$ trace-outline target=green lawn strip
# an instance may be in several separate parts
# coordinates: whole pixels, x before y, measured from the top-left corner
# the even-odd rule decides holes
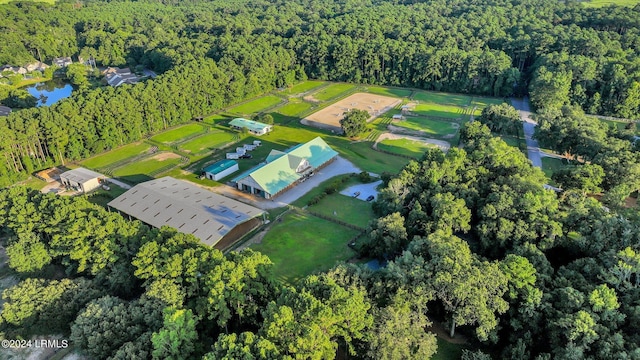
[[[112,183],[107,186],[111,189],[107,190],[100,188],[86,195],[89,202],[100,205],[107,208],[107,204],[114,199],[122,194],[128,190]]]
[[[456,106],[445,105],[437,104],[420,104],[415,106],[411,112],[422,116],[426,116],[444,118],[448,118],[455,119],[463,117],[464,113],[464,109],[460,107]]]
[[[335,98],[355,88],[357,85],[351,84],[336,83],[329,86],[323,88],[315,93],[312,94],[315,99],[322,101],[327,101]]]
[[[550,179],[552,175],[554,172],[563,168],[567,165],[566,160],[554,158],[546,157],[542,157],[542,169],[549,179]]]
[[[281,221],[275,223],[259,244],[255,244],[250,247],[268,256],[274,264],[273,272],[276,277],[290,283],[294,283],[310,274],[327,270],[340,261],[346,261],[355,254],[347,245],[347,242],[357,235],[358,231],[334,223],[299,211],[292,211],[283,217]]]
[[[204,131],[205,129],[202,125],[198,124],[192,123],[169,130],[159,134],[152,137],[151,140],[166,144],[176,142],[181,139]]]
[[[337,152],[362,170],[379,174],[386,172],[397,174],[409,161],[409,159],[377,151],[372,148],[372,142],[368,141],[353,143],[347,139],[335,137],[326,139],[328,144],[332,146]]]
[[[229,109],[228,111],[233,113],[242,114],[251,114],[258,113],[264,110],[279,104],[283,100],[279,97],[274,95],[268,95],[252,100],[237,106]]]
[[[413,90],[407,89],[387,87],[373,86],[369,86],[364,89],[364,92],[386,96],[397,97],[409,97]]]
[[[432,120],[427,118],[421,117],[406,117],[406,119],[395,123],[393,125],[405,128],[412,130],[418,130],[434,136],[443,136],[455,133],[457,129],[453,123],[445,121]]]
[[[212,131],[180,145],[179,148],[184,151],[189,153],[196,154],[206,150],[211,150],[219,148],[229,143],[233,142],[237,135],[238,134],[226,131]]]
[[[117,162],[143,154],[150,149],[152,145],[142,142],[137,143],[132,143],[91,158],[81,162],[81,165],[90,168],[97,169],[106,167]]]
[[[352,185],[359,184],[361,183],[356,176],[355,178],[349,174],[344,174],[329,179],[324,181],[320,184],[312,189],[304,195],[292,203],[291,205],[296,206],[302,208],[308,205],[308,202],[313,198],[323,192],[328,186],[334,182],[338,182],[346,178],[345,182],[342,182],[340,187],[338,191],[343,190],[343,189]]]
[[[324,81],[314,80],[308,80],[310,81],[305,81],[294,85],[286,89],[281,93],[288,95],[295,95],[303,93],[324,85],[325,83]]]
[[[581,2],[585,7],[602,7],[609,6],[613,5],[620,6],[632,7],[639,3],[640,3],[640,0],[593,0],[589,1],[585,1]]]
[[[309,207],[308,210],[328,217],[335,218],[346,223],[361,227],[366,228],[370,220],[375,218],[372,208],[371,203],[338,193],[333,193],[333,194],[325,196],[319,203]]]
[[[287,116],[294,116],[299,114],[310,109],[313,105],[309,103],[305,102],[295,102],[293,101],[275,110],[278,113]]]
[[[486,107],[490,105],[499,105],[505,102],[505,100],[501,98],[484,97],[474,96],[470,106],[474,107],[475,106],[479,107],[477,108],[482,108]]]
[[[437,146],[432,144],[426,143],[420,141],[407,139],[385,139],[377,145],[378,149],[409,157],[419,158],[430,148],[436,148]]]
[[[31,189],[38,190],[42,189],[47,183],[44,181],[39,179],[34,176],[30,176],[25,180],[21,181],[16,185],[24,186]]]
[[[215,114],[204,117],[203,122],[207,124],[214,124],[223,121],[229,121],[233,119],[234,118],[232,115],[220,113],[219,114]]]
[[[170,165],[176,165],[180,163],[180,158],[172,158],[160,161],[151,157],[141,161],[136,162],[117,168],[113,172],[114,176],[123,178],[128,181],[135,182],[134,178],[137,179],[136,175],[143,175],[143,177],[150,178],[153,172]]]
[[[438,337],[437,338],[437,353],[431,357],[431,360],[457,360],[461,358],[463,349],[468,349],[468,347],[460,344],[451,343]]]
[[[446,93],[438,92],[416,91],[413,96],[412,100],[417,100],[421,102],[426,102],[440,104],[446,104],[459,106],[464,107],[470,105],[473,97],[467,95]]]

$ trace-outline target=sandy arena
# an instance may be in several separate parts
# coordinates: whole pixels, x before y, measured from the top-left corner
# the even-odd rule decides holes
[[[368,111],[371,116],[369,121],[381,115],[394,107],[402,101],[396,98],[384,96],[365,93],[356,93],[352,95],[310,115],[301,121],[303,124],[331,130],[341,132],[340,120],[343,118],[343,114],[351,109],[358,109]]]

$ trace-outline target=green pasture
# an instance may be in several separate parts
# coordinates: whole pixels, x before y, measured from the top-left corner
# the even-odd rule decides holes
[[[412,100],[417,100],[420,102],[426,102],[440,104],[446,104],[464,107],[470,105],[472,98],[471,96],[438,92],[416,91],[413,96]]]
[[[408,97],[411,95],[412,91],[408,89],[394,88],[383,87],[377,86],[369,86],[363,91],[369,93],[386,96],[395,97]]]
[[[231,132],[225,131],[212,131],[180,145],[180,149],[194,154],[207,150],[211,150],[222,147],[227,144],[233,142],[236,138],[237,134]]]
[[[306,111],[310,109],[313,105],[307,102],[290,102],[275,110],[280,114],[287,116],[294,116]]]
[[[372,142],[357,142],[353,143],[343,138],[333,137],[335,138],[325,139],[329,145],[330,145],[345,158],[362,170],[379,174],[386,172],[397,174],[409,161],[409,159],[377,151],[372,148]]]
[[[348,241],[359,233],[358,231],[344,227],[332,222],[301,212],[293,212],[284,216],[281,221],[275,223],[259,244],[250,245],[252,249],[267,255],[274,262],[273,272],[276,277],[290,283],[294,283],[310,274],[328,270],[340,261],[346,261],[355,254],[347,245]]]
[[[438,104],[429,103],[427,104],[420,104],[416,105],[412,111],[414,113],[422,116],[433,117],[447,118],[456,119],[464,117],[464,110],[457,106],[444,105]]]
[[[311,90],[321,86],[326,83],[323,81],[319,81],[312,80],[308,81],[305,81],[294,85],[290,87],[283,91],[284,94],[291,95],[295,95],[303,93]]]
[[[476,109],[473,113],[474,116],[479,116],[484,108],[490,105],[499,105],[505,102],[504,100],[499,98],[481,97],[473,97],[472,103],[471,103],[470,107]]]
[[[366,228],[370,220],[374,220],[375,216],[372,209],[371,202],[368,202],[338,193],[333,193],[333,194],[326,196],[318,203],[309,207],[308,210],[330,217],[334,217],[346,223]]]
[[[279,97],[274,95],[267,95],[242,104],[235,107],[229,109],[229,112],[240,114],[251,114],[258,113],[264,110],[279,104],[283,100]]]
[[[581,3],[586,7],[598,7],[613,6],[613,5],[617,6],[621,6],[632,7],[639,3],[640,3],[640,0],[592,0],[590,1],[585,1]]]
[[[430,148],[437,148],[437,146],[432,144],[426,143],[420,141],[408,139],[386,139],[377,144],[378,149],[385,151],[391,152],[396,154],[418,158],[422,157],[426,151]]]
[[[164,167],[168,167],[170,165],[176,165],[180,163],[180,158],[174,158],[163,160],[159,160],[152,157],[139,161],[138,161],[125,165],[114,170],[114,176],[119,177],[131,182],[136,183],[148,180],[152,178],[150,174]]]
[[[181,126],[164,132],[154,136],[150,139],[155,141],[168,144],[172,143],[189,136],[196,134],[205,130],[203,126],[199,124],[192,123],[187,125]]]
[[[394,123],[394,125],[408,129],[421,131],[434,136],[444,136],[454,134],[457,130],[454,124],[450,122],[437,120],[432,120],[428,118],[422,117],[408,117],[404,120]]]
[[[312,94],[315,99],[322,101],[327,101],[336,97],[349,91],[357,86],[353,84],[336,83],[321,89],[315,93]]]
[[[228,121],[232,119],[233,119],[233,117],[222,114],[214,114],[204,118],[203,121],[204,123],[213,124],[214,124],[221,121]]]
[[[137,156],[146,152],[153,146],[147,143],[142,142],[140,143],[134,143],[127,145],[121,147],[85,160],[81,164],[86,167],[96,169],[103,168],[120,161]]]

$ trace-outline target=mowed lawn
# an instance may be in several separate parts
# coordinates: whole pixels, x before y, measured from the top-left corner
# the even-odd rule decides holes
[[[253,250],[259,251],[268,256],[274,264],[273,272],[276,277],[292,284],[310,274],[327,270],[340,261],[346,261],[355,254],[347,245],[348,241],[359,233],[358,231],[344,227],[329,221],[301,212],[293,212],[286,215],[274,224],[259,244],[250,245]]]
[[[464,110],[457,106],[444,105],[438,104],[429,103],[427,104],[419,104],[415,106],[412,112],[423,116],[435,117],[456,119],[463,117]]]
[[[420,141],[408,139],[386,139],[377,144],[378,149],[390,152],[401,155],[408,156],[416,158],[420,158],[429,148],[434,148],[438,147],[432,144],[426,143]]]
[[[391,88],[376,86],[368,86],[364,92],[375,94],[386,96],[397,97],[408,97],[411,95],[412,91],[408,89]]]
[[[353,143],[343,138],[335,138],[325,139],[329,145],[344,157],[362,170],[379,174],[386,172],[397,174],[409,161],[409,159],[377,151],[372,148],[372,142],[357,142]]]
[[[338,84],[333,84],[326,87],[313,94],[314,98],[321,101],[326,101],[334,98],[356,87],[356,85],[352,84],[346,84],[336,83]]]
[[[232,117],[231,116],[227,116],[223,114],[216,114],[205,117],[203,120],[204,123],[213,124],[217,122],[224,121],[228,121],[232,119]]]
[[[453,123],[445,121],[433,120],[423,117],[407,117],[406,119],[393,124],[393,125],[406,128],[411,130],[415,130],[422,131],[428,134],[438,136],[443,136],[455,133],[457,129]]]
[[[291,95],[295,95],[303,93],[311,90],[321,86],[326,83],[323,81],[316,81],[313,80],[309,81],[305,81],[294,85],[290,87],[283,91],[284,94]]]
[[[176,165],[180,163],[180,157],[174,157],[161,160],[156,157],[163,154],[160,152],[159,154],[141,161],[137,161],[118,168],[113,172],[114,176],[122,177],[129,181],[136,182],[148,180],[154,172],[162,168],[172,165]]]
[[[460,106],[462,107],[470,105],[472,97],[467,95],[436,92],[418,91],[413,95],[413,100],[417,100],[420,102],[427,102],[439,104],[446,104]]]
[[[86,167],[96,169],[103,168],[120,161],[129,158],[145,153],[150,149],[152,145],[143,142],[141,143],[133,143],[113,150],[108,152],[88,159],[82,162],[81,164]]]
[[[497,105],[501,104],[505,102],[504,100],[499,98],[481,97],[474,97],[470,106],[475,109],[474,114],[472,115],[477,116],[481,115],[483,109],[488,106],[491,105]]]
[[[289,102],[288,104],[284,105],[276,110],[277,113],[287,116],[294,116],[299,114],[310,109],[313,105],[309,103],[305,102]]]
[[[192,153],[197,153],[201,152],[205,150],[210,150],[221,147],[232,142],[236,139],[237,134],[225,131],[217,131],[215,132],[211,132],[196,138],[180,145],[180,149]]]
[[[280,103],[283,100],[279,97],[274,95],[268,95],[245,103],[229,109],[230,112],[241,114],[250,114],[257,113],[276,105]]]
[[[204,126],[197,124],[190,124],[182,126],[167,131],[154,136],[150,139],[162,143],[172,143],[184,138],[204,131]]]
[[[308,210],[330,217],[334,217],[346,223],[361,227],[366,228],[370,220],[375,218],[372,208],[371,203],[351,197],[343,195],[339,193],[335,193],[325,197],[318,203],[309,207]]]
[[[547,176],[549,178],[557,171],[565,167],[566,165],[566,160],[554,158],[546,157],[542,157],[542,169],[543,171]]]

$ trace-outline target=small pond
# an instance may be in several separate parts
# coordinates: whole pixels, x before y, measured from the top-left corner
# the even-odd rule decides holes
[[[46,82],[33,84],[26,87],[25,88],[29,93],[37,99],[37,107],[44,106],[49,106],[61,100],[70,96],[73,90],[73,86],[61,79],[54,79]]]

